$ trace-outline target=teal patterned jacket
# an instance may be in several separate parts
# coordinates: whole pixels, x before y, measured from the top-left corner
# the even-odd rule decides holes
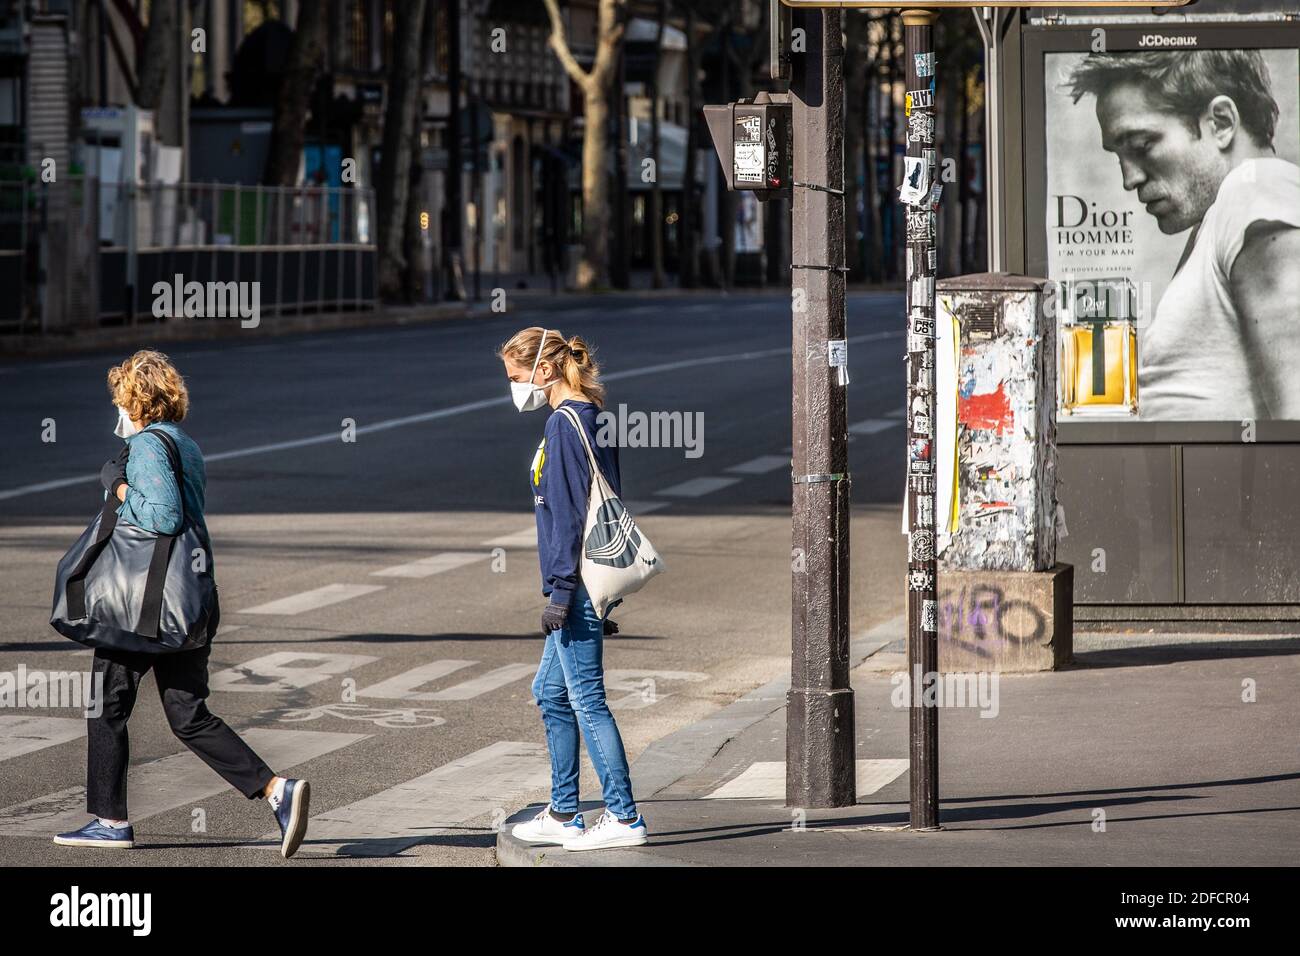
[[[174,534],[180,531],[182,513],[176,480],[163,441],[149,433],[156,430],[166,431],[174,440],[180,452],[184,473],[184,509],[186,518],[200,529],[204,541],[209,540],[204,515],[206,475],[203,457],[197,443],[172,421],[153,424],[126,440],[130,450],[126,469],[127,491],[125,499],[116,511],[120,518],[140,528],[164,534]]]

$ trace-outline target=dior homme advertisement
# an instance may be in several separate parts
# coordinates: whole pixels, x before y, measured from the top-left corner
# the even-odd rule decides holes
[[[1162,48],[1104,52],[1052,52],[1045,55],[1047,255],[1049,276],[1074,290],[1062,312],[1062,411],[1068,414],[1126,414],[1153,421],[1300,420],[1300,278],[1282,267],[1300,256],[1300,138],[1297,97],[1300,56],[1296,49],[1188,49]],[[1191,46],[1202,37],[1173,37]]]

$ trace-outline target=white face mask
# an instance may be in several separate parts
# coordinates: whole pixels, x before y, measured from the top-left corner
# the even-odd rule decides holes
[[[140,430],[132,421],[124,409],[119,406],[115,406],[118,410],[118,420],[113,433],[120,438],[125,439],[138,433]]]
[[[544,386],[538,386],[532,383],[542,354],[542,346],[545,341],[547,333],[545,329],[539,345],[538,352],[528,382],[510,382],[513,401],[519,412],[526,412],[538,409],[547,403],[546,390],[556,383],[552,382]]]

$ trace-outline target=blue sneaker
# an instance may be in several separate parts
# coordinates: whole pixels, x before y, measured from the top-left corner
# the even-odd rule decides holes
[[[297,851],[305,835],[307,827],[310,792],[307,780],[287,779],[284,785],[282,797],[278,806],[272,805],[282,833],[282,857],[289,858]]]
[[[61,846],[98,847],[114,849],[129,849],[134,847],[133,828],[129,825],[122,828],[112,828],[100,823],[98,818],[94,818],[79,830],[62,833],[54,836],[54,843]]]

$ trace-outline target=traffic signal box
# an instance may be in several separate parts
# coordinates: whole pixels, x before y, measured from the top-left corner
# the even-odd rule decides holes
[[[758,192],[761,199],[771,198],[774,193],[789,191],[793,177],[792,108],[789,102],[771,101],[772,94],[760,94],[755,100],[770,100],[766,102],[740,101],[723,105],[704,106],[704,114],[713,143],[725,175],[728,190],[750,190]]]

